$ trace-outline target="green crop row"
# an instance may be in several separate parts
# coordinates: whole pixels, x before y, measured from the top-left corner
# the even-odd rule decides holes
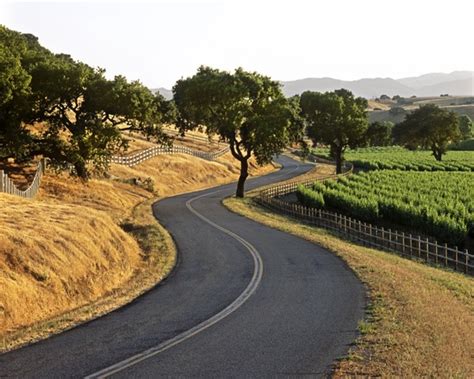
[[[299,187],[297,193],[300,203],[310,207],[325,208],[342,213],[360,220],[377,224],[384,221],[401,226],[406,229],[433,236],[441,242],[462,246],[467,234],[474,238],[474,173],[468,172],[409,172],[397,170],[382,170],[365,172],[334,180],[330,180],[323,182],[316,182],[311,188]]]
[[[390,170],[419,171],[446,171],[450,172],[457,171],[463,171],[470,172],[474,171],[474,151],[448,151],[444,156],[441,162],[436,161],[430,151],[410,151],[400,147],[376,147],[353,150],[349,150],[345,155],[345,159],[352,162],[356,168],[367,170],[375,170],[379,169]],[[316,154],[322,156],[328,156],[329,152],[327,149],[315,149]]]

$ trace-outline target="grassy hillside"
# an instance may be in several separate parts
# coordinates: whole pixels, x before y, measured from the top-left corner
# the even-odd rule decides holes
[[[50,171],[44,176],[39,195],[33,201],[0,194],[0,207],[4,210],[0,216],[0,270],[6,274],[0,277],[0,311],[3,317],[0,326],[0,351],[22,343],[46,336],[111,310],[127,302],[163,278],[173,265],[174,251],[170,240],[151,214],[151,204],[155,199],[236,180],[238,176],[238,162],[228,154],[213,163],[187,155],[165,155],[156,157],[132,168],[116,165],[111,166],[110,178],[96,178],[85,183],[64,173],[56,174]],[[257,167],[252,163],[251,175],[261,174],[274,170],[274,166]],[[17,167],[16,181],[22,177]],[[144,184],[148,177],[152,180]]]
[[[108,214],[84,206],[37,201],[31,201],[5,194],[0,194],[0,202],[2,209],[0,216],[0,269],[3,273],[0,277],[0,303],[4,318],[0,328],[0,334],[53,316],[97,299],[130,279],[140,264],[140,250],[136,241],[122,230]]]
[[[391,104],[390,107],[401,107],[407,112],[417,108],[421,105],[428,104],[435,104],[441,107],[454,112],[460,115],[467,115],[472,119],[474,119],[474,97],[451,97],[435,97],[417,98],[403,99],[403,104]],[[396,124],[404,120],[405,114],[401,113],[396,114],[390,111],[385,104],[372,101],[369,104],[369,118],[370,122],[379,121],[389,121]],[[373,110],[376,108],[381,110]]]

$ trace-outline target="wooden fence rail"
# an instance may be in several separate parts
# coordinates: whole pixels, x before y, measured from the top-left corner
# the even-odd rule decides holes
[[[33,198],[37,193],[39,189],[42,176],[43,176],[46,166],[45,160],[43,158],[39,163],[36,169],[35,175],[31,183],[28,188],[24,190],[18,189],[14,183],[3,170],[0,170],[0,192],[2,192],[26,198]]]
[[[159,155],[170,154],[186,154],[201,158],[206,160],[213,161],[225,154],[229,151],[229,148],[227,147],[215,152],[205,152],[182,146],[165,147],[161,146],[155,146],[157,147],[152,147],[128,156],[113,156],[111,159],[111,163],[121,164],[128,166],[133,166]]]
[[[262,190],[255,200],[261,205],[270,209],[303,221],[309,224],[332,231],[343,237],[368,247],[372,247],[396,253],[402,256],[450,268],[470,275],[474,275],[474,255],[467,250],[460,250],[456,247],[449,247],[445,244],[440,244],[432,239],[380,227],[356,220],[341,214],[327,211],[320,209],[307,207],[286,201],[280,197],[297,191],[298,185],[311,186],[317,179],[308,180],[289,182],[273,186]],[[335,174],[318,180],[324,180],[338,177]],[[352,170],[340,175],[348,175]]]

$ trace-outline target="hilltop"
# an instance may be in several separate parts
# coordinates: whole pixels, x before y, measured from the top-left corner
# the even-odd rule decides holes
[[[474,71],[456,71],[448,74],[442,73],[432,73],[419,76],[399,79],[385,78],[367,78],[351,81],[346,81],[330,78],[309,78],[291,81],[283,81],[282,84],[285,95],[290,96],[301,93],[308,90],[320,92],[330,91],[341,88],[345,88],[352,91],[355,95],[370,98],[378,97],[384,94],[391,96],[399,95],[403,97],[418,96],[438,96],[441,94],[448,94],[454,96],[474,96]]]
[[[442,94],[448,94],[452,96],[474,96],[474,71],[456,71],[449,73],[431,73],[413,77],[408,77],[399,79],[387,78],[365,78],[357,80],[349,81],[326,77],[322,78],[307,78],[290,81],[280,81],[283,87],[283,91],[286,96],[292,96],[308,90],[320,92],[332,91],[337,89],[344,88],[352,91],[355,95],[364,97],[369,99],[378,97],[384,94],[392,97],[396,95],[404,97],[419,96],[428,97],[439,96]],[[164,88],[152,89],[153,92],[159,92],[167,99],[172,99],[172,94],[171,90]]]

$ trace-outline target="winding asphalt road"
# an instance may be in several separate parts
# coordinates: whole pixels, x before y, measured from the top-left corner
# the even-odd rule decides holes
[[[347,352],[349,345],[357,336],[357,323],[363,316],[365,293],[363,286],[341,260],[322,248],[296,237],[267,227],[230,212],[221,205],[221,200],[235,190],[234,184],[162,200],[154,205],[155,215],[174,237],[179,253],[178,265],[168,279],[128,305],[103,317],[46,340],[0,356],[0,377],[40,378],[100,376],[133,377],[264,377],[304,375],[324,377],[334,360]],[[281,156],[279,161],[285,166],[278,172],[248,181],[247,189],[299,175],[312,167]]]

